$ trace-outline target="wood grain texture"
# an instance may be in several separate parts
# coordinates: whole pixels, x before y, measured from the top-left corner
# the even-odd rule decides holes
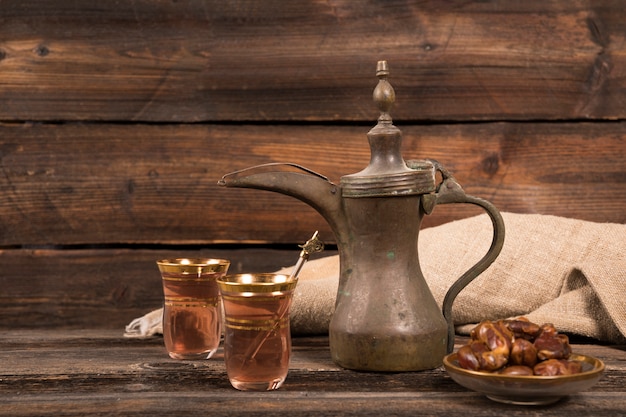
[[[6,249],[0,252],[0,302],[2,306],[0,318],[0,329],[65,329],[88,328],[118,329],[120,333],[130,321],[162,306],[163,294],[160,276],[156,263],[158,259],[182,257],[201,257],[224,258],[231,261],[230,273],[271,272],[296,263],[300,249],[294,245],[293,249],[221,248],[206,248],[180,247],[169,249],[78,249],[44,250]],[[330,248],[323,255],[331,255],[336,253]],[[322,255],[312,255],[312,259]]]
[[[325,220],[305,204],[288,197],[263,191],[219,188],[216,182],[228,172],[267,162],[294,162],[339,181],[341,176],[363,170],[370,158],[366,135],[379,115],[371,100],[376,60],[388,59],[397,99],[391,115],[404,133],[404,159],[436,158],[453,173],[468,194],[488,199],[503,211],[550,214],[592,221],[626,223],[626,11],[621,0],[448,1],[370,0],[227,2],[192,0],[138,0],[130,2],[0,1],[0,274],[1,330],[26,328],[47,340],[41,345],[10,345],[11,359],[32,355],[35,366],[50,366],[37,375],[0,378],[0,389],[12,392],[1,400],[0,414],[29,415],[61,410],[68,414],[162,411],[168,403],[179,411],[207,415],[207,402],[254,412],[298,410],[304,415],[346,406],[350,414],[369,409],[374,414],[420,409],[449,411],[452,403],[472,404],[489,415],[522,413],[497,407],[478,396],[432,384],[432,380],[387,375],[379,379],[348,373],[341,377],[353,387],[342,393],[323,391],[326,384],[340,385],[333,368],[313,377],[305,370],[319,366],[312,358],[292,375],[294,391],[248,403],[227,387],[222,373],[202,377],[182,369],[168,375],[121,370],[111,358],[103,368],[89,368],[90,349],[108,343],[116,354],[138,364],[145,345],[88,336],[53,341],[37,332],[40,328],[61,330],[88,328],[121,329],[128,321],[161,304],[161,287],[154,261],[161,256],[202,253],[234,259],[233,272],[270,271],[293,263],[297,250],[281,250],[306,240],[315,229],[331,244],[334,238]],[[609,415],[623,404],[623,392],[606,386],[565,403],[570,414]],[[480,213],[474,207],[440,206],[423,221],[423,228]],[[219,392],[206,393],[204,378],[221,383]],[[194,389],[163,397],[158,391],[174,392],[183,383]],[[316,404],[310,405],[307,389],[317,383]],[[377,391],[381,380],[394,396]],[[76,357],[81,368],[73,368],[68,358]],[[39,385],[45,388],[41,396],[33,392]],[[560,407],[544,411],[558,416]],[[67,356],[59,346],[69,344]]]
[[[235,391],[229,386],[221,348],[212,359],[204,361],[177,361],[167,358],[161,338],[141,340],[125,340],[113,331],[86,329],[62,333],[42,330],[25,332],[13,331],[6,333],[0,341],[0,392],[2,396],[0,415],[13,416],[48,415],[121,415],[148,414],[156,416],[176,414],[195,415],[279,415],[302,416],[339,415],[377,416],[383,414],[398,415],[471,416],[526,416],[530,412],[548,416],[578,415],[599,417],[619,415],[626,408],[626,397],[622,381],[626,374],[626,352],[623,346],[573,345],[574,352],[595,356],[605,361],[606,373],[592,389],[571,396],[552,406],[531,408],[494,403],[479,394],[468,391],[452,381],[442,368],[422,372],[390,373],[355,372],[341,369],[331,362],[327,338],[294,338],[289,374],[285,383],[278,391],[261,393]],[[458,338],[457,347],[467,339]],[[22,360],[14,360],[17,354]]]
[[[217,181],[228,172],[267,162],[293,162],[309,167],[338,183],[340,176],[360,171],[369,163],[368,126],[216,125],[6,124],[0,126],[0,165],[0,245],[16,245],[152,243],[301,243],[319,229],[327,242],[335,240],[324,219],[308,206],[295,199],[266,191],[217,187]],[[488,199],[503,211],[549,214],[603,222],[626,223],[626,123],[501,123],[409,126],[399,125],[404,133],[404,159],[436,158],[452,172],[468,194]],[[442,206],[424,220],[424,227],[479,213],[475,208],[460,206]]]
[[[522,3],[506,1],[386,1],[364,0],[246,2],[144,0],[93,5],[82,2],[31,0],[3,3],[0,18],[0,120],[66,120],[180,122],[221,121],[360,121],[372,119],[370,100],[376,60],[385,59],[391,63],[393,84],[399,95],[396,116],[397,120],[432,120],[621,119],[625,117],[626,87],[626,10],[620,0],[526,1]]]

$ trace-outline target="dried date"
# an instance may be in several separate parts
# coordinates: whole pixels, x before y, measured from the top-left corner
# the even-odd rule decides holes
[[[499,373],[505,375],[522,376],[533,376],[534,374],[533,368],[527,366],[517,365],[512,365],[503,368]]]
[[[529,321],[526,317],[521,317],[519,318],[505,321],[506,324],[510,331],[514,334],[515,338],[522,338],[528,340],[534,340],[541,332],[541,327],[538,325]]]
[[[571,347],[569,344],[569,338],[563,334],[559,334],[552,324],[543,324],[541,334],[535,339],[534,344],[537,350],[537,356],[539,360],[556,359],[568,359],[571,353]]]
[[[471,333],[471,338],[485,344],[494,354],[502,356],[508,357],[512,343],[513,335],[507,327],[501,321],[495,322],[485,321],[476,326]]]
[[[459,349],[457,356],[460,366],[464,368],[477,371],[481,370],[488,371],[495,371],[503,367],[507,362],[507,356],[495,352],[489,349],[487,345],[480,341],[473,341]]]
[[[568,360],[572,352],[567,335],[559,334],[556,328],[551,324],[544,324],[540,326],[523,317],[511,320],[484,321],[477,325],[470,333],[470,342],[458,350],[457,357],[461,368],[477,371],[496,372],[506,375],[569,375],[581,372],[581,363]]]
[[[569,375],[580,373],[582,369],[580,362],[573,361],[562,359],[548,359],[537,364],[533,369],[533,373],[536,375],[546,376]]]
[[[526,366],[531,368],[537,363],[538,359],[537,354],[537,350],[534,344],[528,340],[521,338],[523,339],[515,339],[513,342],[510,354],[510,363],[514,365],[521,365]]]

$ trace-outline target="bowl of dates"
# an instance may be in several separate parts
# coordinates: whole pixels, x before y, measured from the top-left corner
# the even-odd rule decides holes
[[[554,403],[566,396],[588,389],[598,381],[605,367],[601,360],[589,356],[573,353],[567,335],[559,333],[552,324],[537,325],[522,317],[516,319],[480,322],[471,332],[469,342],[445,357],[443,363],[446,370],[453,380],[466,388],[482,393],[490,399],[502,403],[525,405],[544,405]]]

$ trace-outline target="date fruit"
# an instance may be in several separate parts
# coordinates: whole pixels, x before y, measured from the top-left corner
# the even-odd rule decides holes
[[[526,317],[520,317],[512,320],[484,321],[478,324],[470,333],[470,342],[459,349],[457,353],[458,362],[462,368],[475,371],[496,372],[506,375],[569,375],[581,372],[581,364],[576,361],[568,360],[572,352],[567,335],[558,333],[557,329],[551,324],[547,323],[540,326],[531,322]]]

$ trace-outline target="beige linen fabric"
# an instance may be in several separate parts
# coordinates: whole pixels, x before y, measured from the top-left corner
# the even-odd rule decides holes
[[[460,293],[452,310],[456,324],[474,323],[481,320],[523,315],[538,323],[551,322],[561,331],[616,342],[626,340],[626,304],[623,299],[626,292],[626,224],[596,223],[545,215],[503,213],[506,230],[505,242],[501,254],[492,266]],[[442,302],[446,289],[455,277],[470,265],[487,250],[491,231],[487,216],[479,216],[424,230],[420,240],[420,259],[429,256],[440,262],[422,262],[424,273],[437,300]],[[446,251],[458,250],[458,256],[449,258],[459,262],[445,262],[436,243],[437,236],[445,236],[449,242]]]
[[[626,292],[626,224],[596,223],[546,215],[502,213],[506,228],[505,242],[501,254],[491,266],[460,293],[453,306],[453,315],[458,332],[467,333],[476,322],[523,315],[538,323],[551,322],[561,331],[616,343],[626,341],[626,304],[623,299]],[[491,222],[486,214],[422,230],[419,237],[419,257],[424,276],[440,306],[450,285],[486,253],[491,243],[492,233]],[[291,321],[294,334],[322,334],[327,332],[334,305],[339,273],[339,256],[331,256],[308,262],[302,270],[291,310]],[[127,336],[142,336],[137,330],[137,318],[134,328],[127,326]],[[278,272],[291,272],[290,266]]]

